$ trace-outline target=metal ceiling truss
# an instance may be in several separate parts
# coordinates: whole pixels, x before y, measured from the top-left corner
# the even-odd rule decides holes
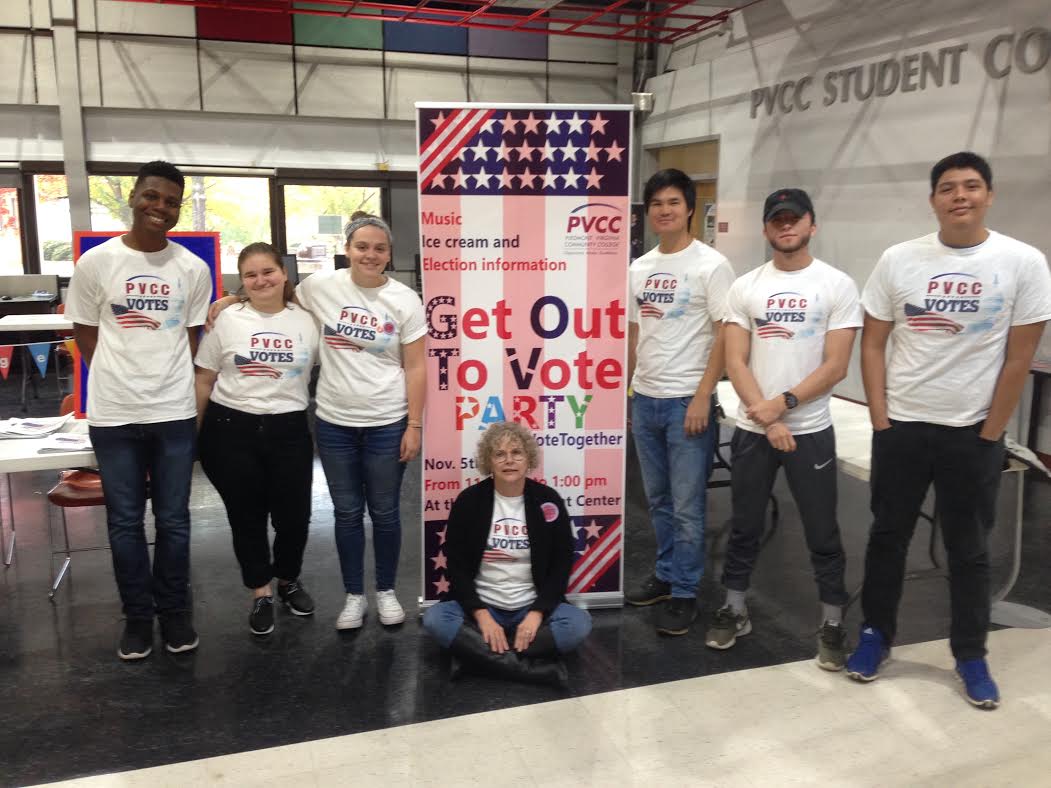
[[[722,9],[710,15],[692,12],[693,0],[527,0],[402,0],[213,0],[120,0],[124,2],[149,3],[233,11],[307,15],[373,21],[382,13],[384,21],[552,35],[560,35],[631,42],[672,43],[726,23],[732,13],[761,1],[757,0]]]

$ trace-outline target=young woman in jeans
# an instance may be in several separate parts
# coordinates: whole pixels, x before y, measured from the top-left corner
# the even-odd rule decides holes
[[[245,586],[252,590],[253,599],[249,622],[252,633],[265,636],[275,629],[271,582],[276,575],[278,597],[294,615],[311,616],[315,605],[299,580],[311,512],[313,446],[307,420],[308,384],[317,353],[319,332],[314,319],[306,310],[291,303],[292,291],[279,253],[267,243],[247,245],[238,258],[238,268],[247,301],[222,313],[201,343],[195,360],[198,419],[200,425],[199,452],[202,468],[224,501]],[[275,531],[272,554],[268,534],[268,518]]]

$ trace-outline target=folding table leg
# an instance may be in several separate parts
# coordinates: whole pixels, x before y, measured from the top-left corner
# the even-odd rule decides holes
[[[4,546],[3,527],[2,521],[0,524],[0,551],[3,555],[3,561],[5,568],[10,566],[13,560],[14,549],[16,540],[15,521],[13,511],[13,491],[11,485],[11,478],[9,473],[5,474],[8,499],[8,520],[11,533],[11,541],[9,547],[5,550]]]
[[[53,601],[58,588],[64,578],[71,563],[70,546],[65,509],[64,507],[59,507],[61,516],[65,549],[65,556],[63,564],[53,582],[49,595],[49,600]],[[51,535],[50,514],[48,519],[49,539]],[[56,553],[52,546],[52,555]]]

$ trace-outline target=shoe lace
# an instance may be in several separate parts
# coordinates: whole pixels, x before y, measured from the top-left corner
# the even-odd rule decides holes
[[[716,625],[725,626],[732,624],[735,618],[735,615],[732,609],[728,606],[724,606],[716,611],[714,618]]]

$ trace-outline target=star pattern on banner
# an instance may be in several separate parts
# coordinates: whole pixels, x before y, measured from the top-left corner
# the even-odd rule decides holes
[[[540,196],[621,194],[627,187],[630,120],[628,111],[532,110],[494,110],[454,108],[420,110],[420,181],[423,192],[436,195],[504,195],[531,194]]]

